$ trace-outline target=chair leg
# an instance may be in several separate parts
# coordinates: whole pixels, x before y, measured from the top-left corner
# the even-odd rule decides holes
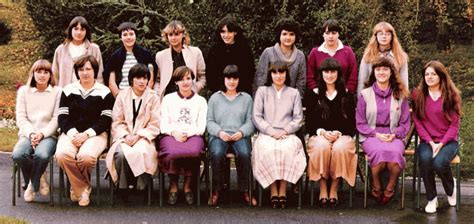
[[[152,197],[153,185],[153,179],[151,175],[148,175],[148,204],[150,207],[152,203],[152,199],[151,195]]]
[[[303,181],[305,177],[306,176],[304,176],[300,178],[299,183],[298,199],[298,205],[297,209],[301,209],[302,203],[302,197],[303,185]]]
[[[54,162],[53,158],[52,156],[49,162],[50,171],[49,178],[50,182],[49,189],[50,192],[49,193],[50,204],[51,206],[54,205],[53,191],[54,181]]]
[[[97,205],[100,205],[100,159],[99,161],[100,155],[98,158],[97,156],[96,167],[96,183],[97,199]]]
[[[364,208],[367,208],[367,194],[369,181],[368,172],[369,167],[368,166],[368,162],[366,158],[365,160],[365,174],[364,191]]]
[[[212,177],[213,173],[212,166],[209,170],[210,181],[209,192],[208,205],[212,206],[212,201],[213,185],[213,179]],[[210,167],[212,165],[211,162],[209,163]]]
[[[249,206],[252,206],[253,190],[253,182],[252,171],[253,170],[249,169],[248,176],[249,184],[248,188],[250,200],[251,202],[250,201]]]
[[[456,195],[456,211],[458,211],[460,210],[461,200],[461,189],[460,172],[460,163],[456,164],[456,179],[457,185],[456,190],[455,188],[457,194]]]
[[[159,179],[159,206],[162,207],[163,207],[163,189],[165,185],[164,182],[164,174],[160,171],[158,171]]]
[[[259,198],[258,201],[258,206],[261,207],[262,205],[262,192],[263,190],[260,184],[258,184],[258,195],[259,193],[258,198]]]
[[[420,171],[419,169],[416,175],[417,183],[417,197],[416,208],[419,209],[420,209],[420,202],[421,186],[421,178]]]
[[[196,192],[197,198],[197,206],[200,206],[200,187],[201,189],[200,182],[201,182],[200,179],[200,174],[199,176],[200,170],[200,164],[197,169],[197,175],[196,173],[197,178],[197,182],[196,186],[197,186]]]
[[[114,206],[114,186],[113,181],[111,176],[109,174],[109,180],[110,196],[110,200],[111,206]]]
[[[62,205],[62,199],[64,195],[63,196],[64,186],[64,175],[63,171],[59,165],[59,198],[58,196],[59,200],[59,204]]]
[[[404,209],[405,193],[405,170],[403,170],[402,173],[402,182],[400,188],[401,186],[401,200],[400,209]]]
[[[416,181],[417,167],[418,169],[417,165],[418,161],[417,163],[418,158],[417,157],[417,153],[415,153],[414,156],[414,164],[412,176],[413,177],[412,181],[412,185],[411,200],[412,202],[415,198],[415,194],[417,189],[416,188]]]
[[[21,177],[20,172],[21,174],[21,168],[20,164],[17,164],[17,197],[21,197]],[[25,183],[26,185],[29,183]]]
[[[310,206],[313,207],[314,205],[314,183],[316,182],[312,181],[308,181],[310,182],[309,186],[310,184]]]
[[[353,187],[349,185],[348,184],[349,188],[349,207],[352,208],[353,206],[353,192],[355,189],[355,187]]]
[[[17,168],[17,163],[14,162],[12,169],[12,206],[16,206],[16,184],[17,178],[16,174],[17,170],[18,166]]]

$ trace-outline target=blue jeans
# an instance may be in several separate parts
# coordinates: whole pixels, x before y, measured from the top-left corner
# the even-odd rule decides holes
[[[247,191],[249,182],[248,174],[251,168],[251,150],[250,137],[245,137],[235,142],[226,142],[219,138],[215,136],[211,136],[209,144],[209,147],[211,159],[211,167],[213,171],[213,175],[212,177],[214,188],[217,191],[221,190],[223,186],[223,182],[224,172],[226,161],[226,154],[231,146],[235,155],[235,160],[237,171],[238,176],[239,190],[243,192]]]
[[[30,180],[33,186],[34,191],[37,192],[39,191],[40,180],[41,176],[47,168],[50,158],[55,154],[56,148],[57,139],[50,137],[44,139],[37,145],[35,149],[32,148],[30,140],[22,135],[19,140],[15,146],[12,154],[12,158],[15,162],[19,164],[23,174],[25,183],[28,184]]]
[[[458,141],[451,141],[440,149],[439,153],[437,154],[435,158],[432,158],[433,152],[431,146],[425,142],[421,142],[418,149],[420,170],[422,176],[426,191],[427,200],[433,200],[437,195],[435,179],[435,173],[438,175],[442,182],[444,188],[447,195],[452,196],[454,189],[454,184],[453,177],[451,172],[450,161],[455,157],[458,152]]]

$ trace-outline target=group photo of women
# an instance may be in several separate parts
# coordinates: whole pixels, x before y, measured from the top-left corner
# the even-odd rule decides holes
[[[221,205],[230,186],[228,154],[232,155],[240,201],[251,207],[263,203],[276,210],[294,206],[288,201],[297,200],[294,192],[304,191],[299,186],[300,181],[315,182],[320,193],[316,198],[321,208],[332,209],[348,201],[341,198],[341,185],[356,187],[358,163],[366,158],[370,172],[368,196],[379,206],[389,204],[396,195],[399,177],[406,167],[405,139],[414,128],[420,143],[416,150],[421,175],[426,191],[425,213],[437,212],[438,201],[435,177],[440,178],[450,206],[456,206],[456,182],[451,171],[450,162],[459,152],[459,134],[461,111],[461,95],[444,63],[429,58],[421,71],[408,71],[409,59],[393,26],[385,21],[377,22],[368,36],[363,54],[359,59],[351,47],[343,41],[344,31],[336,19],[328,18],[319,25],[323,42],[312,48],[307,55],[299,48],[303,30],[298,21],[290,17],[281,18],[272,27],[273,43],[266,43],[261,55],[255,55],[245,31],[234,17],[226,16],[217,22],[208,41],[209,49],[204,52],[192,45],[189,30],[182,21],[170,20],[162,29],[160,38],[167,46],[154,53],[141,44],[140,31],[132,21],[124,21],[117,28],[117,46],[109,58],[102,58],[100,47],[91,40],[92,29],[86,18],[77,15],[68,24],[64,41],[55,49],[53,61],[39,59],[31,66],[26,84],[17,91],[16,120],[19,132],[11,158],[20,166],[26,188],[23,198],[27,202],[34,202],[37,196],[51,194],[45,171],[49,162],[57,163],[67,176],[69,199],[81,206],[87,206],[94,201],[92,192],[101,190],[92,187],[91,174],[100,156],[105,154],[106,176],[123,203],[130,203],[129,198],[153,186],[153,177],[163,173],[168,183],[163,199],[170,205],[181,204],[194,205],[202,193],[195,187],[202,161],[208,161],[212,186],[207,203],[212,206]],[[254,181],[270,195],[259,200],[255,194]],[[409,77],[417,77],[420,82],[410,91]]]

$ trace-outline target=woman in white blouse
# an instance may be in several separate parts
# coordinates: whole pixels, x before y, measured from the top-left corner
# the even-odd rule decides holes
[[[168,203],[173,204],[177,203],[178,191],[178,175],[183,175],[185,179],[183,188],[185,193],[186,204],[194,204],[194,196],[191,190],[191,179],[194,171],[200,162],[199,158],[204,148],[204,142],[203,135],[206,127],[207,105],[206,100],[193,91],[194,72],[186,66],[179,66],[173,73],[170,84],[176,84],[178,91],[166,95],[163,99],[161,107],[161,123],[160,121],[161,133],[165,135],[160,139],[159,152],[160,170],[170,175],[170,183]]]

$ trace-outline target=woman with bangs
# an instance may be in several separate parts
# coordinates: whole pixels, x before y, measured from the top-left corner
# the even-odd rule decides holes
[[[387,204],[394,197],[394,192],[398,177],[405,166],[405,161],[404,154],[405,146],[403,141],[409,131],[410,125],[410,115],[407,97],[408,93],[405,86],[402,82],[394,63],[390,58],[385,57],[381,57],[374,61],[371,74],[366,84],[366,88],[362,90],[357,102],[356,115],[356,126],[359,133],[363,151],[367,155],[372,175],[372,186],[371,194],[379,204]],[[381,178],[381,172],[386,169],[388,169],[389,179],[384,191],[382,191]]]
[[[190,42],[190,37],[184,25],[179,21],[173,20],[162,30],[162,39],[169,44],[169,48],[159,51],[156,55],[156,63],[158,66],[158,77],[155,84],[155,89],[162,100],[165,95],[177,91],[177,87],[171,82],[173,71],[180,66],[185,66],[191,69],[196,76],[193,79],[193,91],[198,94],[206,85],[206,81],[205,72],[206,68],[203,56],[201,51],[198,47],[189,46]]]
[[[248,42],[244,34],[244,30],[237,23],[234,18],[230,16],[227,16],[222,19],[219,22],[214,33],[214,42],[207,55],[206,62],[206,78],[208,86],[212,93],[219,91],[221,85],[224,81],[224,77],[222,76],[222,72],[227,65],[236,65],[238,68],[241,75],[239,79],[240,87],[243,91],[249,94],[252,94],[252,84],[255,74],[255,68],[253,54]]]
[[[355,143],[352,137],[355,133],[355,104],[354,95],[347,91],[345,87],[340,64],[334,58],[327,58],[321,63],[318,77],[318,88],[309,91],[305,97],[307,131],[311,137],[308,142],[307,151],[309,156],[308,173],[310,181],[319,181],[320,185],[320,191],[319,200],[322,207],[328,206],[333,207],[337,206],[338,202],[337,190],[341,179],[345,179],[351,187],[355,185],[355,178],[357,162],[357,156],[355,152]],[[328,180],[330,183],[330,189],[328,192],[327,185]]]
[[[191,188],[191,182],[193,175],[200,175],[194,172],[200,163],[200,156],[204,149],[204,140],[203,136],[206,127],[207,103],[205,99],[194,91],[194,84],[195,76],[192,69],[185,66],[180,66],[174,70],[170,85],[176,85],[178,90],[165,96],[163,99],[160,110],[160,128],[163,135],[159,142],[159,166],[161,171],[169,175],[170,179],[168,203],[172,205],[177,204],[178,194],[178,181],[179,175],[183,175],[185,179],[183,184],[184,196],[186,203],[190,205],[194,203],[194,195]]]
[[[301,140],[294,134],[302,127],[303,116],[301,98],[298,90],[289,86],[291,81],[289,71],[285,62],[277,61],[269,65],[266,85],[259,87],[255,95],[252,118],[254,124],[258,130],[259,134],[254,144],[254,148],[252,152],[252,166],[254,176],[263,188],[271,187],[271,197],[270,199],[272,208],[285,208],[287,203],[286,188],[288,182],[295,184],[300,178],[306,167],[306,159],[303,146]]]
[[[94,56],[98,63],[97,80],[99,83],[103,83],[102,71],[103,73],[102,57],[100,49],[98,45],[91,42],[91,27],[85,18],[81,16],[76,16],[71,21],[66,31],[67,36],[63,43],[56,48],[52,65],[52,70],[55,77],[58,77],[58,85],[63,88],[67,85],[78,80],[74,74],[74,69],[73,67],[76,61],[81,57],[85,55],[90,55]]]
[[[252,108],[253,102],[251,96],[241,90],[240,85],[241,73],[236,65],[227,65],[223,71],[222,90],[215,93],[211,96],[208,103],[207,122],[207,128],[209,135],[209,148],[211,156],[213,175],[213,192],[208,204],[216,206],[219,201],[219,194],[223,187],[227,151],[231,148],[236,157],[236,165],[238,177],[239,189],[242,194],[242,198],[246,204],[256,206],[257,202],[254,198],[250,198],[248,190],[249,181],[248,174],[251,168],[251,163],[250,159],[251,151],[251,137],[254,131],[254,127],[252,121]]]
[[[425,208],[425,212],[430,213],[435,213],[437,209],[438,203],[435,178],[435,173],[438,175],[442,182],[450,206],[456,206],[456,180],[453,178],[450,166],[450,161],[458,154],[459,150],[458,139],[460,126],[461,106],[461,96],[460,92],[456,87],[451,78],[446,67],[440,61],[430,61],[424,66],[423,73],[423,78],[413,94],[414,104],[414,120],[418,134],[422,140],[418,149],[420,170],[426,190],[426,195],[428,202]]]
[[[306,60],[303,52],[296,47],[296,44],[301,37],[299,25],[293,18],[282,18],[277,23],[274,32],[276,42],[274,46],[268,47],[261,54],[257,67],[254,84],[255,84],[254,93],[260,86],[264,86],[269,80],[267,80],[269,65],[278,61],[286,62],[291,80],[288,86],[297,89],[303,98],[306,86]]]
[[[113,142],[109,149],[106,159],[106,164],[113,182],[118,190],[121,197],[124,202],[128,202],[128,197],[133,189],[142,190],[149,184],[148,182],[150,175],[155,175],[158,165],[158,155],[155,146],[155,139],[160,132],[159,126],[160,124],[159,114],[160,100],[154,91],[148,88],[148,84],[151,79],[151,73],[147,65],[139,63],[130,68],[127,77],[130,86],[118,93],[112,112],[112,126],[111,131]]]
[[[360,64],[357,91],[358,96],[364,87],[364,85],[372,71],[372,65],[378,57],[388,57],[393,60],[400,75],[402,82],[408,90],[409,86],[408,79],[408,56],[403,49],[400,43],[395,30],[391,24],[386,22],[380,22],[374,26],[370,40],[365,50]]]
[[[343,44],[339,37],[342,29],[339,25],[337,20],[333,19],[329,19],[324,22],[322,27],[324,42],[318,47],[314,47],[309,54],[307,64],[307,85],[308,91],[318,87],[317,78],[315,78],[322,62],[327,58],[333,58],[337,60],[341,66],[342,74],[345,82],[345,86],[351,93],[355,93],[357,86],[358,79],[357,76],[357,64],[356,57],[352,49],[348,46]]]
[[[23,86],[18,90],[16,102],[16,122],[19,129],[19,139],[13,150],[12,157],[14,162],[18,163],[22,171],[27,188],[24,194],[24,198],[26,202],[30,202],[34,200],[37,192],[44,196],[49,195],[49,187],[44,174],[51,157],[55,154],[56,148],[58,123],[57,119],[59,103],[61,92],[61,88],[56,86],[56,82],[51,70],[51,65],[49,61],[42,59],[35,62],[30,70],[27,85]]]

